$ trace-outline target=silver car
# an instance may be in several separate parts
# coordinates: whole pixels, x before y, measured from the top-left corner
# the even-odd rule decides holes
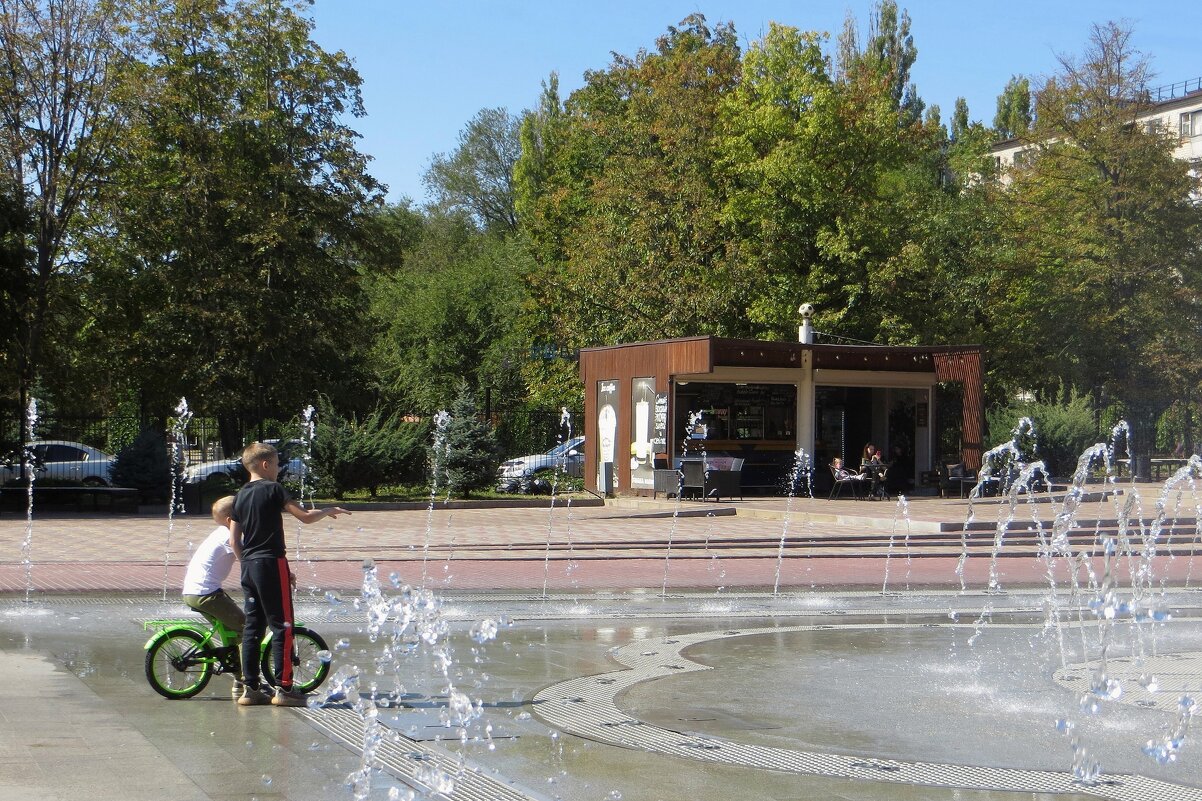
[[[36,440],[27,445],[32,451],[37,469],[34,480],[50,479],[79,482],[89,486],[109,486],[111,482],[111,468],[114,455],[78,442],[59,440]],[[0,466],[0,484],[20,477],[19,458],[14,464]]]
[[[184,472],[184,483],[190,483],[208,481],[232,481],[238,484],[247,481],[248,475],[238,456],[225,459],[198,463],[187,467]],[[264,441],[280,450],[281,466],[280,480],[298,480],[306,476],[306,467],[303,457],[304,443],[299,440],[288,440],[282,445],[279,439],[269,439]]]
[[[518,457],[503,462],[498,471],[499,484],[510,484],[535,479],[542,474],[548,476],[556,470],[562,470],[571,476],[578,477],[583,476],[584,454],[584,437],[576,437],[557,445],[544,453]]]

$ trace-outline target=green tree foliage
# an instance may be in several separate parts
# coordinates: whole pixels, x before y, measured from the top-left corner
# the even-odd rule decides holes
[[[224,419],[252,406],[259,387],[269,408],[293,410],[313,391],[331,387],[349,374],[348,356],[363,337],[364,307],[351,256],[361,221],[377,200],[378,190],[343,118],[362,115],[358,76],[345,54],[322,51],[310,38],[312,23],[300,14],[301,4],[248,0],[230,5],[218,0],[183,3],[151,3],[144,11],[147,58],[130,68],[129,81],[143,89],[122,157],[113,164],[114,201],[105,207],[110,234],[92,241],[93,257],[107,264],[107,273],[97,287],[121,365],[142,383],[137,389],[153,404],[187,393],[196,408]]]
[[[996,407],[987,413],[988,442],[994,444],[1011,440],[1022,419],[1027,418],[1035,425],[1027,461],[1037,458],[1044,461],[1051,476],[1070,478],[1076,468],[1078,459],[1085,450],[1099,440],[1095,413],[1088,395],[1074,393],[1070,389],[1063,401],[1054,398],[1048,401],[1032,400],[1015,400],[1006,405]]]
[[[1002,139],[1016,138],[1026,135],[1033,122],[1029,79],[1021,76],[1015,76],[1010,79],[1002,93],[997,97],[997,110],[993,125],[998,137]]]
[[[498,400],[519,398],[524,394],[519,370],[525,354],[518,339],[517,316],[524,300],[523,276],[531,268],[528,254],[518,242],[480,233],[465,217],[432,215],[423,220],[421,237],[397,272],[375,279],[370,290],[372,311],[381,328],[373,361],[381,375],[385,391],[401,408],[426,415],[448,406],[456,396],[459,382],[466,380],[475,388],[492,388]]]
[[[28,225],[7,229],[6,236],[24,260],[24,273],[4,298],[11,307],[3,339],[4,363],[15,365],[19,384],[26,392],[43,379],[58,387],[70,384],[70,356],[63,354],[80,324],[78,290],[87,277],[87,264],[80,264],[77,240],[83,208],[105,189],[110,162],[121,140],[125,105],[119,102],[119,68],[133,49],[126,6],[101,0],[1,0],[0,5],[0,165],[0,194],[19,211]],[[11,237],[24,233],[18,246]]]
[[[424,466],[425,446],[428,440],[430,427],[426,422],[403,422],[395,415],[387,415],[379,408],[363,416],[339,414],[328,397],[322,396],[318,402],[318,436],[313,440],[312,464],[319,493],[328,493],[341,500],[347,492],[366,489],[373,498],[382,486],[403,484],[420,480]]]
[[[1202,286],[1202,209],[1190,197],[1200,189],[1187,164],[1172,156],[1178,140],[1173,132],[1147,127],[1137,121],[1146,110],[1147,61],[1131,48],[1129,30],[1113,24],[1096,27],[1081,61],[1064,59],[1060,72],[1039,88],[1031,148],[1008,175],[1009,182],[1000,196],[1004,243],[996,255],[995,300],[988,310],[999,336],[993,345],[997,367],[1015,385],[1037,390],[1061,383],[1091,390],[1099,407],[1118,401],[1132,425],[1136,449],[1150,449],[1155,421],[1174,395],[1198,379],[1195,366],[1201,352],[1198,286]]]
[[[740,64],[734,30],[726,24],[711,30],[702,16],[694,14],[659,38],[654,51],[641,51],[633,57],[616,55],[609,69],[586,73],[586,85],[572,94],[560,110],[552,81],[538,112],[524,121],[523,142],[532,144],[516,165],[518,206],[539,264],[528,280],[530,335],[536,344],[570,349],[585,345],[711,332],[746,333],[740,309],[751,288],[738,274],[720,218],[724,198],[715,171],[719,101],[736,85]]]
[[[520,120],[511,116],[505,108],[482,109],[460,133],[458,148],[449,155],[436,154],[424,178],[424,182],[434,195],[436,205],[445,211],[465,211],[485,230],[511,232],[516,229],[517,222],[514,204],[513,169],[520,152]]]
[[[956,195],[939,187],[944,133],[940,125],[925,126],[895,101],[895,76],[874,56],[847,64],[841,80],[832,80],[819,35],[775,25],[746,52],[741,83],[723,102],[723,167],[731,182],[725,212],[739,244],[739,255],[761,279],[747,310],[762,336],[786,337],[796,325],[795,311],[800,300],[813,302],[820,311],[820,330],[862,339],[893,342],[936,341],[947,333],[939,310],[926,301],[947,294],[945,257],[955,258],[953,222]]]
[[[464,382],[450,410],[450,419],[445,430],[445,455],[432,462],[441,466],[445,472],[445,486],[450,497],[466,497],[471,491],[491,486],[495,483],[500,458],[493,428],[488,421],[480,419],[475,394]]]

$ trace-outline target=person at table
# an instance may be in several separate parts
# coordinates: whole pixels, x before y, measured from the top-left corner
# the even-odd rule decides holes
[[[880,494],[881,486],[881,481],[885,473],[887,466],[882,460],[880,450],[872,443],[867,443],[863,451],[861,469],[861,473],[867,475],[872,481],[870,497],[876,497]]]

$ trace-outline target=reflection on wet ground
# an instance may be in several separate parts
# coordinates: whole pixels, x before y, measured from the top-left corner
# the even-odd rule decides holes
[[[1202,766],[1195,758],[1159,765],[1141,750],[1174,724],[1178,697],[1202,681],[1202,627],[1192,592],[1167,599],[1171,621],[1117,627],[1108,651],[1113,677],[1131,689],[1088,716],[1080,702],[1098,665],[1094,625],[1048,627],[1038,593],[991,596],[991,620],[977,622],[982,597],[949,593],[884,597],[873,593],[756,595],[586,595],[545,601],[517,594],[449,594],[441,603],[448,634],[436,649],[411,641],[411,653],[382,655],[352,597],[299,603],[299,616],[332,644],[335,668],[355,666],[360,693],[377,695],[378,719],[387,728],[369,798],[400,798],[444,778],[490,783],[498,797],[552,799],[697,799],[756,798],[1011,799],[973,773],[974,767],[1014,771],[1015,782],[1046,773],[1062,777],[1056,797],[1202,798]],[[228,677],[216,677],[198,698],[171,702],[154,695],[143,676],[143,620],[182,615],[183,607],[143,596],[0,601],[0,657],[45,655],[80,687],[77,702],[118,714],[123,725],[152,745],[189,787],[158,797],[332,799],[353,797],[345,778],[359,766],[362,720],[340,696],[313,710],[239,709],[230,702]],[[1073,739],[1090,750],[1114,785],[1073,785]],[[480,708],[467,726],[457,725],[447,678]],[[94,746],[83,723],[59,756],[64,765]],[[131,797],[99,780],[86,798]],[[495,640],[470,635],[484,619],[499,623]],[[1154,693],[1144,685],[1149,666],[1162,672]],[[1056,728],[1065,719],[1074,722],[1071,738]],[[592,689],[578,694],[571,683],[587,680]],[[621,719],[605,719],[606,703],[617,709]],[[631,660],[646,677],[628,677]],[[759,764],[762,754],[785,762]],[[445,679],[438,660],[450,660]],[[685,743],[692,753],[670,751]]]

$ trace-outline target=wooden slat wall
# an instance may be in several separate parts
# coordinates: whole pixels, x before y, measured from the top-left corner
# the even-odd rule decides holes
[[[936,376],[938,381],[957,381],[962,383],[964,389],[962,413],[962,460],[968,468],[975,470],[981,467],[984,414],[981,357],[981,351],[959,351],[961,352],[935,354]]]
[[[583,349],[580,353],[580,368],[585,394],[584,408],[586,445],[585,486],[595,489],[597,485],[597,468],[600,444],[597,429],[597,382],[604,380],[618,380],[618,446],[615,463],[617,490],[630,492],[630,467],[621,444],[628,445],[632,428],[631,388],[633,378],[654,377],[656,393],[669,393],[669,379],[672,374],[706,373],[712,371],[712,337],[696,337],[595,349]]]

